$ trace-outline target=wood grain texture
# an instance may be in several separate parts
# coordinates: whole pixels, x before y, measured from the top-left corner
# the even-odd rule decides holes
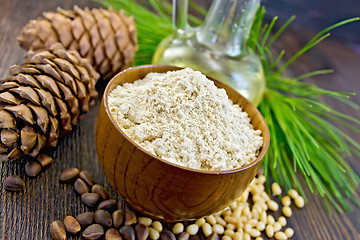
[[[131,83],[146,76],[150,72],[162,73],[182,69],[177,67],[167,66],[146,65],[130,68],[116,75],[108,84],[101,104],[96,126],[96,144],[99,161],[112,186],[125,198],[128,204],[141,213],[161,220],[174,221],[193,219],[217,213],[240,197],[255,176],[261,164],[269,145],[269,131],[264,119],[256,107],[232,88],[212,78],[216,86],[225,89],[229,97],[235,104],[239,104],[248,115],[254,128],[262,131],[263,145],[257,158],[248,164],[238,169],[226,171],[218,171],[190,170],[162,160],[154,155],[144,150],[123,132],[111,116],[108,104],[108,95],[117,86],[126,83]]]
[[[99,105],[99,101],[97,106],[92,108],[88,114],[83,117],[78,125],[73,131],[62,138],[59,145],[51,154],[54,158],[54,164],[34,179],[24,177],[24,165],[28,159],[21,159],[15,162],[0,162],[0,239],[16,240],[21,239],[50,239],[49,230],[50,222],[56,219],[62,219],[68,214],[74,216],[86,210],[79,197],[74,192],[72,186],[59,183],[60,170],[66,167],[76,167],[89,170],[99,184],[103,184],[113,197],[118,197],[106,179],[97,160],[95,145],[95,126]],[[289,74],[299,75],[309,71],[325,68],[334,68],[336,73],[316,78],[309,80],[327,89],[360,93],[360,56],[355,47],[333,39],[328,39],[294,63],[290,69]],[[16,37],[20,32],[22,26],[30,20],[40,16],[43,11],[54,11],[58,5],[69,10],[76,4],[82,7],[100,6],[88,0],[54,0],[50,1],[40,0],[0,0],[0,77],[4,77],[7,73],[10,65],[22,63],[24,52],[17,44]],[[302,210],[293,208],[293,215],[288,221],[288,225],[295,229],[295,236],[291,239],[347,239],[351,240],[360,239],[360,209],[355,207],[353,212],[341,215],[335,212],[329,215],[320,197],[312,194],[307,189],[306,193],[309,201]],[[303,29],[292,29],[281,37],[275,47],[276,51],[285,48],[288,56],[294,54],[313,34],[309,34]],[[26,188],[22,193],[8,193],[4,190],[3,185],[5,178],[12,174],[18,174],[25,180]],[[326,98],[325,101],[335,108],[360,120],[360,112]],[[358,175],[360,173],[360,166],[359,157],[354,156],[346,159]],[[345,131],[359,143],[358,135],[350,130]],[[355,96],[351,99],[360,105],[360,96]],[[73,237],[69,239],[81,239],[81,237]],[[356,193],[360,195],[360,188]]]

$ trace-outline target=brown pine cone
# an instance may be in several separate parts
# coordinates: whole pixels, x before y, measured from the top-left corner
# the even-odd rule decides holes
[[[87,112],[97,94],[95,87],[96,80],[99,78],[99,74],[94,70],[87,59],[81,58],[78,52],[74,51],[65,50],[62,44],[58,43],[51,46],[49,50],[41,50],[34,52],[28,52],[26,62],[20,65],[15,65],[10,68],[10,76],[0,81],[0,160],[11,160],[20,158],[24,153],[34,157],[38,155],[41,149],[46,146],[55,147],[59,137],[63,134],[72,130],[72,126],[77,124],[80,115]]]
[[[21,34],[18,38],[20,46],[28,50],[48,49],[53,44],[60,41],[66,49],[77,50],[81,56],[87,58],[94,67],[96,71],[100,73],[105,80],[111,77],[122,70],[127,68],[132,65],[135,53],[138,47],[137,44],[136,30],[133,17],[126,17],[123,11],[117,12],[111,9],[107,10],[103,9],[81,9],[75,6],[73,11],[64,10],[58,7],[57,12],[43,12],[44,18],[40,18],[30,21],[23,29]]]

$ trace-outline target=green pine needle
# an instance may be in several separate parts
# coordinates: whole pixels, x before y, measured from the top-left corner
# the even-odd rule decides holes
[[[299,57],[330,35],[329,31],[345,24],[359,20],[359,18],[352,18],[338,23],[326,28],[313,37],[308,43],[288,60],[283,63],[284,49],[276,56],[270,50],[271,46],[294,20],[294,16],[290,17],[277,31],[273,32],[278,17],[273,18],[269,23],[265,23],[265,8],[262,7],[257,11],[247,45],[258,53],[262,62],[267,84],[267,90],[263,100],[259,107],[269,127],[271,141],[269,149],[263,163],[265,175],[271,174],[274,180],[279,183],[286,189],[297,188],[302,195],[306,197],[296,171],[301,174],[311,192],[318,192],[325,201],[327,207],[331,212],[329,202],[339,212],[351,210],[350,198],[358,207],[360,205],[353,196],[360,181],[359,177],[343,159],[352,154],[360,155],[360,145],[337,127],[341,125],[359,134],[360,121],[352,117],[337,111],[319,100],[320,96],[326,95],[355,109],[359,110],[360,106],[348,100],[352,93],[330,91],[301,81],[306,78],[331,73],[333,70],[320,70],[304,74],[294,78],[285,77],[280,74]],[[124,9],[127,14],[134,16],[138,32],[139,50],[135,58],[136,64],[149,64],[156,48],[160,41],[172,33],[171,6],[168,1],[158,0],[152,0],[148,3],[150,10],[140,3],[130,0],[97,0],[108,7],[112,7],[117,10]],[[191,1],[190,7],[202,17],[207,14],[202,7]],[[189,20],[195,24],[200,24],[201,20],[197,17],[189,15]]]

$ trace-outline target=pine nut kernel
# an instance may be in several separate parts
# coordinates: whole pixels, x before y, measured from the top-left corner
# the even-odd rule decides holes
[[[271,190],[274,195],[280,195],[282,192],[280,185],[278,183],[274,182],[271,186]]]
[[[288,191],[288,195],[293,199],[299,195],[297,191],[295,189],[291,189]]]
[[[303,197],[299,195],[300,196],[295,197],[294,200],[295,205],[299,208],[303,208],[305,203],[304,200],[304,198]]]
[[[284,206],[282,209],[282,213],[283,213],[285,217],[291,217],[292,215],[292,211],[290,207],[288,206]]]
[[[288,238],[291,238],[294,234],[294,230],[291,228],[286,228],[284,232]]]
[[[289,196],[287,195],[286,195],[282,197],[281,202],[283,206],[290,206],[291,204],[291,200]]]

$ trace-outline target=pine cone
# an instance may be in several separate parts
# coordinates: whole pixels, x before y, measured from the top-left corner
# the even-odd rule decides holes
[[[59,43],[52,45],[49,50],[41,50],[34,52],[28,52],[26,62],[20,65],[15,65],[10,68],[10,76],[0,81],[0,160],[11,160],[20,158],[24,153],[34,157],[38,155],[41,149],[46,146],[55,147],[59,137],[63,134],[72,130],[72,126],[77,124],[80,115],[87,112],[97,94],[95,87],[96,80],[99,78],[99,74],[94,70],[87,59],[81,58],[78,52],[65,50],[61,44]]]
[[[31,21],[23,28],[22,33],[18,38],[20,46],[28,50],[48,49],[53,44],[60,41],[66,49],[77,50],[81,56],[87,58],[94,67],[96,71],[100,73],[105,80],[111,77],[122,70],[127,68],[132,65],[137,46],[136,28],[132,17],[126,17],[123,11],[117,12],[111,9],[107,10],[103,9],[81,9],[75,6],[73,11],[64,10],[58,7],[57,12],[47,12],[43,14],[45,18],[40,18]]]

